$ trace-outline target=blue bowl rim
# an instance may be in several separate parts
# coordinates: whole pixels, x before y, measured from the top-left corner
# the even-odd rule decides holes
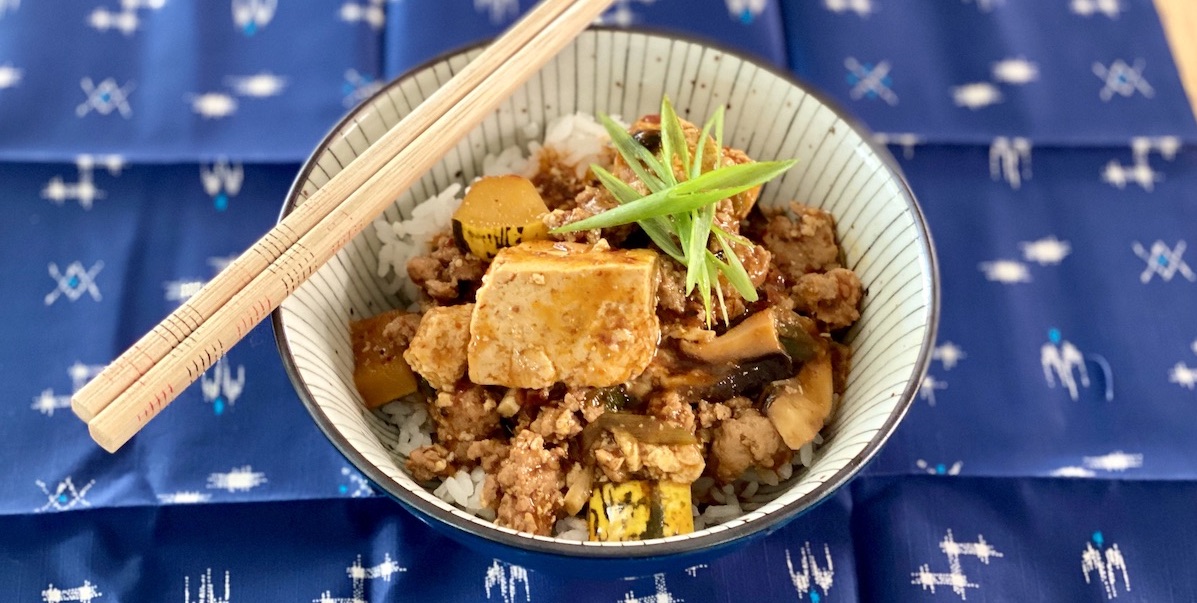
[[[935,248],[922,210],[897,161],[887,148],[875,141],[870,130],[840,104],[799,76],[707,38],[650,27],[623,27],[595,25],[586,30],[636,34],[695,44],[747,62],[782,79],[818,100],[858,134],[901,186],[916,224],[917,237],[923,248],[924,286],[930,293],[928,322],[914,370],[895,408],[866,447],[831,477],[800,498],[764,517],[729,529],[685,540],[654,543],[632,547],[587,547],[523,537],[464,520],[414,495],[371,463],[336,431],[334,424],[314,400],[289,351],[281,306],[272,313],[271,321],[277,347],[287,375],[318,427],[342,455],[371,481],[404,508],[423,521],[434,519],[478,538],[530,552],[567,558],[627,560],[656,558],[708,549],[729,550],[728,545],[780,527],[824,501],[854,478],[875,456],[907,413],[930,364],[931,354],[936,338],[940,313],[940,281]],[[285,218],[292,210],[319,157],[362,108],[368,106],[401,81],[454,56],[484,47],[493,40],[487,39],[441,53],[392,78],[376,92],[348,111],[326,135],[305,161],[289,190],[278,220]]]

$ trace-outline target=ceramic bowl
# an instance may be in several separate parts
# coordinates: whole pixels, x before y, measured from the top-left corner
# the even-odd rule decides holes
[[[765,187],[760,202],[771,206],[797,200],[834,214],[847,265],[856,271],[867,289],[860,320],[846,336],[855,354],[847,389],[829,423],[809,469],[792,477],[786,490],[773,501],[731,522],[681,536],[640,542],[580,543],[518,533],[459,511],[413,481],[389,449],[397,430],[364,408],[353,384],[348,324],[351,317],[365,317],[409,302],[390,293],[376,271],[380,242],[370,228],[354,239],[280,307],[273,317],[278,346],[294,387],[319,427],[352,464],[384,492],[433,527],[483,553],[537,569],[594,575],[643,575],[717,556],[788,523],[842,487],[876,454],[904,416],[926,370],[938,318],[938,283],[932,243],[918,205],[889,152],[872,141],[870,134],[817,92],[786,74],[708,44],[645,32],[596,29],[587,31],[527,83],[386,211],[388,221],[408,217],[415,206],[455,182],[467,183],[480,173],[483,156],[527,141],[526,126],[574,112],[617,114],[629,118],[658,111],[663,93],[669,95],[681,116],[701,121],[720,103],[727,104],[725,142],[757,159],[798,158],[797,166]],[[351,112],[311,154],[290,192],[282,213],[292,210],[481,51],[476,47],[437,60],[396,79]]]

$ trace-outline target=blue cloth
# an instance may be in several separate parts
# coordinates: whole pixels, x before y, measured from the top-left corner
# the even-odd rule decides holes
[[[1121,145],[1134,136],[1178,136],[1190,144],[1197,140],[1197,129],[1151,0],[1007,3],[1003,0],[969,0],[929,3],[910,0],[827,0],[823,2],[783,2],[790,64],[794,71],[818,83],[878,132],[911,134],[926,142],[988,144],[996,136],[1021,136],[1060,145]]]
[[[390,77],[444,52],[494,35],[531,4],[512,0],[365,0],[277,5],[270,0],[234,0],[218,7],[181,2],[96,0],[83,6],[0,0],[0,246],[0,294],[9,309],[0,357],[0,591],[21,601],[199,601],[209,582],[216,600],[488,600],[701,601],[708,600],[911,601],[916,600],[1193,601],[1197,590],[1186,555],[1195,534],[1197,328],[1192,224],[1197,223],[1197,130],[1150,0],[1015,3],[997,0],[621,1],[603,20],[664,29],[715,41],[801,75],[862,119],[889,143],[927,214],[942,263],[943,316],[932,369],[906,420],[864,475],[816,509],[769,537],[704,567],[631,581],[586,581],[534,572],[477,555],[446,540],[373,491],[317,431],[284,376],[269,328],[262,325],[115,456],[96,449],[67,407],[70,394],[269,228],[303,158],[346,109]],[[372,577],[355,585],[349,569],[359,561]]]

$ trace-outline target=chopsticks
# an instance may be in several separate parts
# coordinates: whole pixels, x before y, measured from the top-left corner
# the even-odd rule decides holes
[[[544,0],[466,67],[260,239],[187,302],[115,360],[72,397],[72,410],[87,423],[92,438],[109,453],[117,450],[318,269],[456,145],[475,126],[600,15],[613,0]]]

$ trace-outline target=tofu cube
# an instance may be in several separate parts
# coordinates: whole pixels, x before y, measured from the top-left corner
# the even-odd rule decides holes
[[[525,388],[546,388],[560,381],[569,386],[605,387],[623,383],[643,372],[655,354],[661,332],[656,313],[658,255],[650,250],[613,250],[601,245],[544,241],[534,241],[500,251],[484,277],[470,324],[468,368],[471,381],[481,384]]]
[[[457,381],[466,375],[467,355],[467,344],[470,338],[469,329],[474,304],[434,307],[425,313],[412,340],[403,355],[410,367],[441,392],[453,390]]]

